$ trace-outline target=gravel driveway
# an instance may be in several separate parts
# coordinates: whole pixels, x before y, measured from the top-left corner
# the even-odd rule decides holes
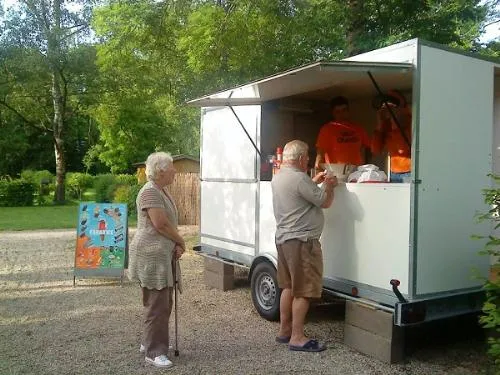
[[[0,232],[0,374],[157,374],[161,373],[180,374],[391,374],[480,374],[486,363],[483,343],[477,339],[431,344],[432,336],[425,346],[413,350],[404,364],[388,365],[360,354],[343,345],[343,305],[339,303],[317,306],[310,311],[307,332],[328,344],[328,351],[316,354],[291,352],[285,346],[274,343],[278,324],[263,320],[254,310],[251,300],[249,287],[244,272],[239,272],[238,287],[234,290],[226,292],[208,289],[203,282],[203,259],[192,252],[187,252],[182,259],[185,292],[180,296],[179,313],[180,330],[179,357],[170,356],[176,366],[169,370],[161,370],[145,365],[144,358],[138,351],[141,329],[140,291],[136,284],[125,282],[122,288],[115,280],[79,280],[75,289],[72,285],[75,233],[71,231],[38,231],[33,232]],[[197,227],[182,227],[182,231],[193,245],[196,240]]]

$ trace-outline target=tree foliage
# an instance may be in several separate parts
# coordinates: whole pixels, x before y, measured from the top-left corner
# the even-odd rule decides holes
[[[72,11],[63,0],[21,0],[18,9],[10,10],[8,19],[3,26],[1,43],[4,53],[0,56],[2,68],[0,72],[1,89],[0,96],[0,107],[15,115],[17,121],[43,135],[50,134],[54,150],[56,177],[56,188],[55,201],[62,202],[65,198],[64,182],[67,164],[67,141],[71,132],[67,129],[74,120],[74,114],[80,110],[78,97],[88,88],[89,72],[93,67],[92,50],[81,45],[81,35],[88,30],[88,19],[91,7],[91,1],[74,1],[73,5],[79,5],[79,12]]]
[[[162,149],[175,153],[196,154],[198,149],[198,115],[196,110],[183,106],[187,86],[182,80],[182,62],[175,47],[175,37],[180,28],[186,11],[181,1],[170,4],[162,4],[151,1],[139,1],[131,3],[116,2],[107,7],[99,9],[95,14],[94,27],[101,40],[98,49],[98,61],[102,76],[103,92],[93,109],[93,114],[99,125],[101,135],[99,144],[92,149],[87,160],[88,165],[98,158],[109,166],[113,172],[128,170],[133,162],[143,161],[151,151]]]
[[[348,21],[348,39],[353,45],[348,48],[350,54],[362,52],[394,43],[417,37],[439,43],[470,50],[473,41],[479,37],[482,23],[491,4],[481,5],[481,0],[456,1],[436,0],[350,0],[346,2],[346,17]],[[349,37],[350,33],[355,35]]]
[[[0,151],[23,163],[24,168],[50,162],[56,165],[58,148],[62,151],[64,168],[60,168],[59,175],[64,175],[66,169],[74,171],[98,171],[104,165],[114,172],[130,170],[132,163],[143,160],[151,151],[158,150],[197,155],[199,146],[199,111],[185,106],[186,100],[316,60],[334,60],[416,37],[491,56],[499,56],[498,40],[482,46],[478,41],[485,23],[499,19],[494,12],[500,0],[167,0],[101,1],[92,14],[92,24],[95,34],[85,33],[94,1],[22,0],[19,10],[8,12],[0,41],[0,127],[10,136],[0,139]],[[12,174],[16,172],[13,162],[0,161],[0,174]],[[56,9],[60,9],[60,27],[55,27]],[[42,155],[31,159],[27,154]],[[66,6],[77,2],[78,8]]]
[[[497,232],[500,227],[500,190],[499,186],[500,180],[500,176],[492,176],[493,186],[483,190],[484,201],[490,209],[486,212],[482,213],[478,215],[478,222],[490,222],[493,232],[489,237],[479,236],[474,236],[478,239],[483,240],[485,244],[481,254],[489,257],[493,261],[489,278],[485,280],[484,289],[486,292],[486,300],[483,305],[483,313],[480,317],[480,323],[489,331],[488,344],[488,354],[492,357],[494,373],[500,373],[500,273],[500,239]]]

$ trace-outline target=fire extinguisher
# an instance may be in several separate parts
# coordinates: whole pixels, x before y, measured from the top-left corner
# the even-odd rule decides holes
[[[277,167],[279,168],[283,160],[283,149],[281,147],[277,147],[276,154]]]

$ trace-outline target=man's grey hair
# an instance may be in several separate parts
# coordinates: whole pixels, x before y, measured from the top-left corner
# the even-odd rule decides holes
[[[159,171],[164,171],[168,169],[173,163],[173,158],[169,153],[163,152],[156,152],[149,155],[147,159],[145,164],[146,164],[145,172],[148,182],[156,179]]]
[[[294,140],[289,142],[284,146],[283,153],[283,161],[295,161],[299,160],[300,156],[305,156],[308,152],[308,146],[305,142],[298,140]]]

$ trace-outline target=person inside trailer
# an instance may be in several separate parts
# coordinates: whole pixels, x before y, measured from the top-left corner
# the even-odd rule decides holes
[[[374,132],[371,149],[374,154],[378,154],[385,150],[388,152],[390,159],[390,182],[405,182],[411,175],[411,125],[412,119],[411,114],[411,110],[404,97],[400,92],[394,90],[389,92],[383,99],[377,114],[377,126]],[[391,114],[388,107],[392,110],[394,117]]]
[[[337,96],[331,100],[330,105],[333,117],[333,120],[323,125],[317,138],[316,144],[317,154],[315,162],[315,170],[322,170],[321,164],[325,162],[327,163],[344,164],[355,166],[361,165],[365,163],[365,159],[363,155],[363,148],[371,149],[371,141],[369,136],[364,128],[350,120],[349,104],[348,99],[343,96]]]

